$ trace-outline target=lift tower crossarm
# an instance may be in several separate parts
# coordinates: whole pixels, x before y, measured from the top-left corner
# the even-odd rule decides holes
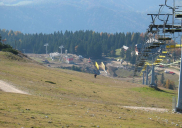
[[[151,15],[152,21],[152,23],[155,23],[154,19],[154,15],[156,19],[157,16],[164,15],[168,15],[169,18],[170,15],[174,15],[172,14],[148,14],[146,15]],[[167,20],[168,22],[168,17]]]
[[[172,14],[146,14],[149,15],[156,15],[154,16],[158,15],[156,16],[161,15],[174,15]]]

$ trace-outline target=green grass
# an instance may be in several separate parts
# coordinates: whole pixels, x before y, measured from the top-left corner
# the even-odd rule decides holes
[[[172,127],[171,122],[178,123],[178,122],[175,118],[181,119],[181,116],[177,114],[166,113],[150,112],[139,110],[135,110],[123,108],[117,105],[106,104],[100,103],[79,101],[69,100],[63,98],[59,100],[40,97],[23,95],[6,93],[1,93],[1,101],[0,108],[1,115],[0,120],[1,127],[60,127],[64,126],[75,127],[96,127],[98,126],[106,128],[115,127],[139,127],[137,128],[144,127]],[[169,123],[168,124],[163,121],[168,119]],[[14,100],[10,99],[15,96]]]
[[[164,89],[166,90],[162,89],[164,90],[160,89],[158,89],[147,87],[143,87],[141,88],[132,88],[132,90],[136,91],[144,95],[151,96],[149,97],[163,98],[170,98],[173,99],[171,98],[177,95],[172,91]]]
[[[170,69],[174,69],[178,71],[180,71],[180,68],[176,67],[169,67]]]
[[[11,127],[15,128],[28,127],[40,128],[44,127],[48,128],[64,126],[64,128],[68,127],[76,128],[85,127],[89,128],[94,127],[106,128],[133,127],[137,128],[160,127],[175,127],[175,124],[182,125],[180,121],[182,118],[180,114],[172,114],[171,110],[172,106],[172,97],[177,95],[177,91],[173,91],[162,88],[159,88],[163,91],[157,91],[142,85],[101,76],[94,78],[93,74],[88,74],[69,70],[49,68],[24,58],[22,60],[18,57],[15,59],[4,55],[4,52],[0,52],[0,79],[12,84],[18,88],[32,94],[30,95],[25,95],[1,92],[0,93],[0,125],[2,128]],[[134,106],[167,108],[170,112],[160,112],[128,109],[121,106]],[[50,82],[57,83],[52,85]]]
[[[116,73],[118,77],[125,77],[123,78],[128,77],[133,77],[133,70],[130,71],[122,69],[118,69],[117,71],[116,69]]]
[[[157,75],[157,78],[159,82],[161,78],[161,74],[164,73],[164,75],[165,80],[164,80],[165,82],[168,78],[171,82],[172,80],[175,84],[177,88],[179,84],[179,76],[177,74],[171,75],[173,74],[167,74],[163,72],[165,71],[161,70],[163,71],[159,71],[159,75]]]
[[[117,49],[115,50],[115,54],[117,57],[121,57],[120,56],[121,49]]]

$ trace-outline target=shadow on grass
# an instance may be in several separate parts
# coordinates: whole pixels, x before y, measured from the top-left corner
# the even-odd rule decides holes
[[[168,92],[159,88],[152,87],[148,87],[151,88],[156,91],[162,92],[170,94],[174,94],[176,93],[170,92]]]
[[[44,81],[51,84],[57,84],[51,81]]]
[[[173,96],[177,94],[171,90],[172,91],[168,90],[164,90],[159,88],[151,87],[141,87],[139,88],[132,88],[132,90],[142,93],[144,93],[148,95],[152,95],[157,97],[158,96],[164,96],[162,97],[169,96]]]

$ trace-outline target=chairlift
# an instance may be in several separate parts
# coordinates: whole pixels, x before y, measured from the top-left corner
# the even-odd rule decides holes
[[[159,60],[157,60],[153,63],[160,63],[162,61]]]
[[[182,18],[182,14],[177,14],[176,13],[175,18]]]
[[[165,43],[163,42],[155,42],[152,44],[160,46],[161,45],[165,45]]]
[[[149,49],[145,49],[141,52],[146,53],[151,53],[151,50]]]
[[[159,45],[153,45],[146,47],[149,49],[153,49],[157,47],[159,47]]]
[[[169,49],[170,48],[181,48],[182,46],[181,44],[177,44],[175,45],[168,45],[165,47]]]
[[[181,25],[149,25],[149,28],[169,28],[167,29],[174,28],[181,28]]]
[[[159,58],[165,58],[167,56],[159,56]]]
[[[143,51],[142,56],[147,57],[149,56],[149,52],[147,53],[148,52],[144,52]]]
[[[162,54],[168,54],[170,52],[166,51],[162,51]]]
[[[153,65],[159,65],[159,63],[153,63]]]
[[[155,59],[158,61],[163,61],[163,59]]]
[[[171,40],[173,38],[165,37],[163,38],[158,38],[158,40],[163,40],[164,41]]]
[[[143,63],[144,61],[145,63],[146,59],[141,60],[143,59],[139,60],[139,61]]]
[[[143,62],[140,62],[136,65],[140,66],[143,66],[144,64],[144,60]]]
[[[167,29],[162,32],[166,33],[169,32],[169,33],[182,32],[182,29]]]

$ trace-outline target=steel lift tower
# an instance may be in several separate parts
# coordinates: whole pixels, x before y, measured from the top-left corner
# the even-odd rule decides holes
[[[152,23],[151,24],[147,30],[147,34],[154,34],[154,38],[156,33],[158,42],[157,42],[154,40],[148,43],[147,42],[145,43],[144,44],[140,50],[140,54],[138,55],[136,64],[135,65],[134,75],[132,76],[136,76],[136,72],[138,71],[138,68],[140,68],[144,66],[147,60],[150,56],[153,57],[155,57],[155,55],[159,55],[164,54],[162,53],[168,54],[166,50],[165,52],[165,49],[170,48],[175,48],[179,45],[169,45],[171,44],[165,42],[169,41],[168,42],[172,40],[172,38],[168,37],[169,36],[165,34],[168,33],[173,36],[174,39],[175,33],[179,33],[178,34],[182,32],[182,22],[181,20],[181,24],[174,24],[175,22],[175,18],[180,19],[182,19],[182,12],[180,8],[182,7],[182,6],[175,6],[175,0],[173,0],[173,6],[169,6],[167,3],[167,0],[165,0],[165,4],[160,5],[159,4],[160,8],[157,14],[147,14],[150,15],[152,19]],[[181,59],[180,71],[179,82],[178,93],[177,106],[175,103],[175,111],[180,112],[182,112],[182,60]],[[157,88],[157,85],[155,85],[154,74],[154,68],[155,64],[159,64],[162,59],[159,59],[154,62],[153,60],[152,69],[152,76],[150,86],[156,88]],[[164,7],[172,10],[172,13],[168,14],[161,13]],[[168,23],[169,21],[169,17],[172,17],[172,23]],[[162,24],[157,24],[155,23],[159,23],[155,21],[157,20],[160,22],[162,22]],[[180,43],[181,53],[181,57],[182,59],[182,50],[181,45]],[[144,82],[144,75],[143,77],[143,84]],[[182,38],[181,36],[181,40],[182,42]]]
[[[61,53],[59,61],[61,60],[62,53],[62,49],[65,47],[62,45],[58,47],[61,49]]]
[[[46,58],[47,56],[47,48],[49,45],[47,42],[44,46],[46,47]]]
[[[180,71],[179,82],[178,93],[178,97],[176,109],[175,111],[180,112],[182,112],[182,58],[181,60],[180,67]],[[182,57],[182,47],[181,49],[181,59]],[[182,42],[182,38],[181,36],[181,40]]]

